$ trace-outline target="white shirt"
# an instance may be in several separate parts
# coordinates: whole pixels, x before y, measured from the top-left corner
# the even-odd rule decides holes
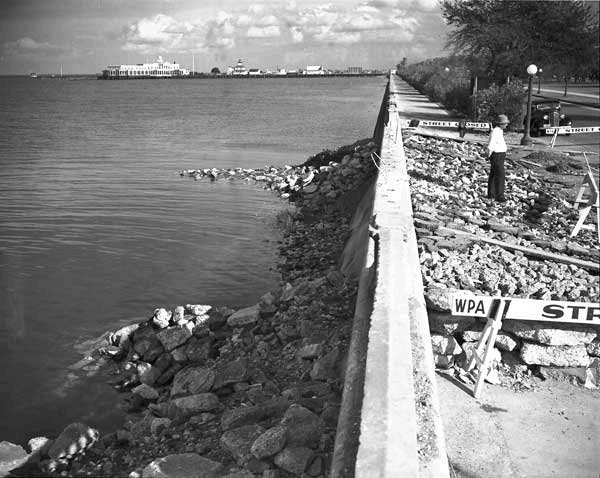
[[[503,129],[497,126],[492,129],[489,139],[488,148],[488,158],[493,152],[498,152],[498,153],[507,151],[507,147],[505,142],[503,133]]]

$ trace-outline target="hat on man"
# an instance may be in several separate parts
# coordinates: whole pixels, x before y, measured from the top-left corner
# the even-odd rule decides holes
[[[509,124],[510,122],[507,116],[503,114],[500,114],[496,116],[494,123],[497,124]]]

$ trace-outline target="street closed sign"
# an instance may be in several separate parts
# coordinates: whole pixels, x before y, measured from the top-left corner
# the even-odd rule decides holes
[[[589,133],[600,132],[600,126],[593,127],[581,127],[575,128],[569,127],[549,128],[545,130],[547,135],[551,135],[557,132],[560,134],[576,134]]]
[[[564,322],[584,324],[600,324],[600,303],[593,303],[558,301],[549,301],[530,299],[466,295],[467,294],[455,294],[451,300],[451,311],[452,315],[480,317],[488,317],[493,301],[499,299],[508,304],[508,308],[504,320]]]

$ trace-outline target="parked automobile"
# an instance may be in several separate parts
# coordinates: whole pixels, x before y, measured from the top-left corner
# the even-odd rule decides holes
[[[531,136],[538,136],[541,134],[545,134],[546,129],[551,128],[572,126],[572,122],[571,118],[561,113],[561,104],[559,100],[540,100],[532,102],[531,110],[530,133]],[[525,126],[526,117],[523,121]]]

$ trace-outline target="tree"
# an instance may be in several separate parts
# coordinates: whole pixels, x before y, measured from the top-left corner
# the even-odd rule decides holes
[[[495,76],[524,76],[527,65],[533,63],[547,70],[551,66],[569,76],[590,67],[597,55],[589,53],[598,43],[597,34],[598,28],[589,6],[580,0],[554,1],[479,0],[443,0],[441,4],[442,14],[447,24],[454,27],[446,42],[457,52],[470,56],[474,71],[480,70]]]
[[[213,67],[211,70],[211,74],[214,75],[219,75],[220,73],[220,69],[217,67]]]

